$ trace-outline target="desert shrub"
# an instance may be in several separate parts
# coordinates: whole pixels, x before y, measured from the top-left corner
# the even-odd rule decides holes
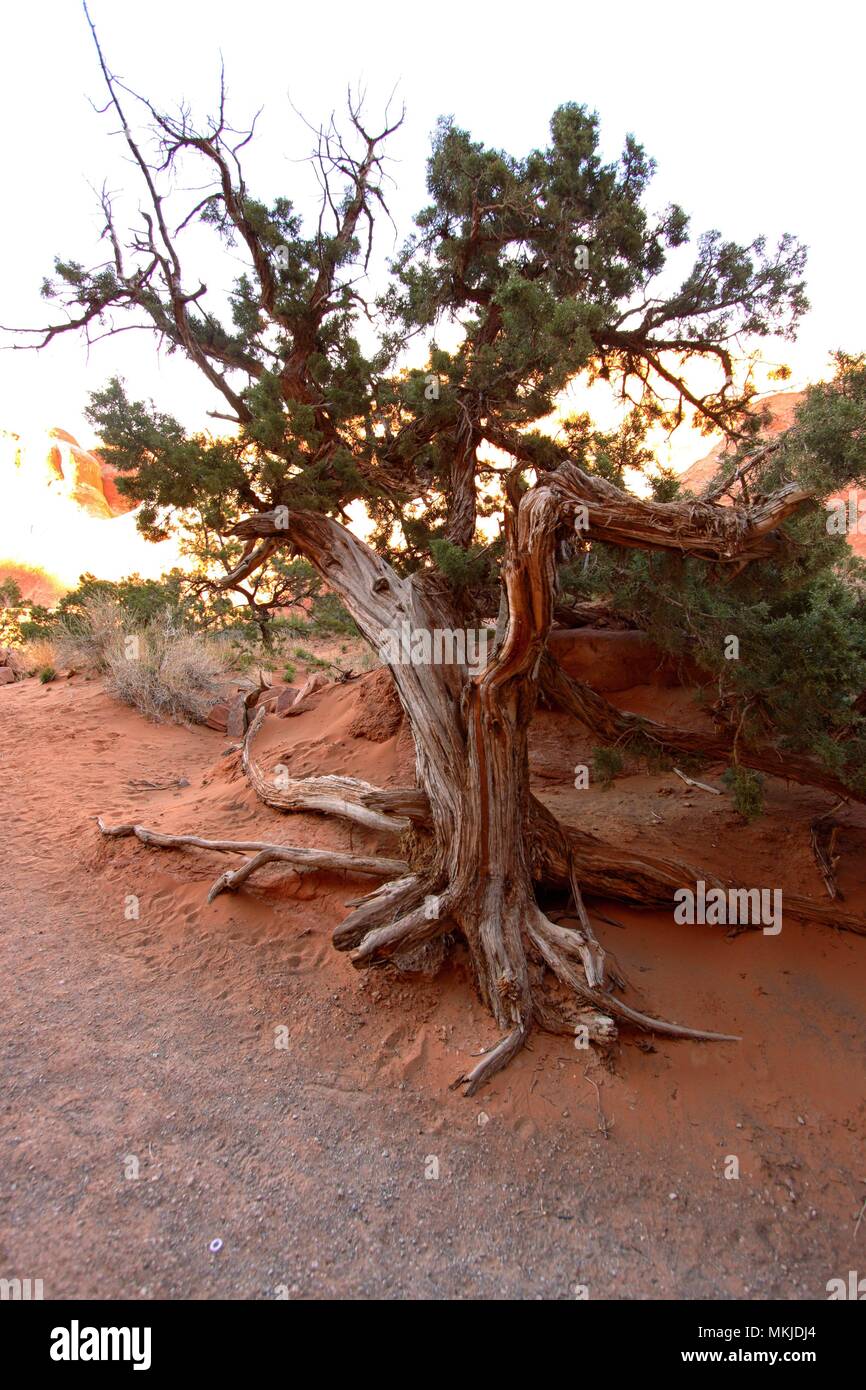
[[[592,750],[592,764],[593,776],[603,790],[608,790],[616,777],[622,770],[624,764],[622,755],[616,748],[599,746]]]
[[[142,579],[137,573],[118,581],[101,580],[87,573],[80,576],[78,586],[62,597],[52,615],[54,621],[74,629],[77,621],[86,612],[93,599],[105,599],[118,604],[130,621],[137,627],[146,625],[169,611],[177,624],[189,627],[204,625],[209,615],[203,599],[191,586],[190,578],[177,568],[156,579]]]
[[[49,665],[45,665],[38,671],[40,683],[45,684],[50,683],[56,679],[57,673],[55,669]]]
[[[291,683],[294,679],[296,674],[296,667],[291,663],[287,663],[283,672],[283,678],[287,683]]]
[[[334,663],[320,657],[314,652],[306,648],[299,646],[295,646],[292,650],[292,656],[298,661],[303,663],[307,670],[325,670],[331,668]]]
[[[252,670],[262,659],[261,649],[244,638],[238,636],[233,633],[229,636],[219,634],[218,644],[223,653],[226,664],[236,671],[245,674]]]
[[[33,675],[48,667],[57,668],[62,665],[57,655],[54,644],[51,640],[44,638],[28,640],[16,656],[16,663],[21,671],[29,675]]]
[[[742,766],[736,766],[728,769],[723,775],[722,780],[732,793],[733,804],[736,810],[746,822],[752,822],[762,815],[764,807],[764,777],[760,774]]]
[[[0,646],[18,647],[22,644],[23,638],[21,623],[26,611],[22,599],[20,588],[15,580],[10,577],[0,582]]]
[[[54,646],[61,665],[105,672],[109,667],[109,654],[117,649],[123,654],[125,638],[131,634],[133,625],[129,617],[114,597],[98,592],[92,594],[71,612],[67,611],[58,621],[55,630]]]
[[[209,628],[222,621],[222,606],[232,607],[225,597],[211,602],[201,595],[188,576],[175,568],[158,579],[143,579],[136,574],[119,581],[104,580],[83,573],[76,588],[66,593],[52,609],[16,599],[14,582],[0,586],[0,632],[5,624],[16,624],[19,646],[26,642],[57,641],[64,646],[66,656],[73,652],[78,664],[101,667],[105,638],[110,636],[104,622],[119,611],[122,624],[130,631],[138,630],[169,611],[176,626],[187,628]]]
[[[168,614],[161,619],[152,621],[130,643],[128,639],[113,639],[106,648],[106,690],[156,722],[203,722],[213,704],[223,691],[227,672],[226,654],[224,648],[200,634],[177,628]]]

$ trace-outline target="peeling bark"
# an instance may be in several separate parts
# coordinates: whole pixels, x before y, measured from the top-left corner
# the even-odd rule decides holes
[[[672,731],[620,713],[562,673],[545,651],[554,611],[556,547],[565,527],[621,545],[671,549],[733,567],[777,552],[785,542],[776,528],[808,498],[792,486],[751,508],[729,508],[706,502],[657,504],[634,499],[568,463],[527,491],[507,515],[502,612],[496,653],[477,676],[462,666],[393,660],[389,666],[415,741],[417,786],[387,790],[348,777],[270,778],[256,765],[250,750],[265,715],[259,713],[243,740],[243,766],[261,800],[280,810],[334,814],[379,832],[423,834],[428,846],[418,863],[372,856],[343,856],[264,843],[206,841],[192,836],[166,837],[133,825],[102,829],[107,834],[135,834],[147,843],[255,853],[253,859],[219,877],[210,895],[238,887],[263,864],[320,855],[327,865],[391,878],[359,901],[334,933],[334,944],[360,969],[408,958],[424,944],[454,931],[468,946],[478,991],[503,1034],[480,1061],[455,1082],[471,1095],[515,1055],[535,1025],[564,1032],[583,1026],[601,1046],[613,1040],[618,1022],[671,1036],[730,1041],[732,1036],[653,1017],[626,1004],[612,993],[623,984],[595,936],[584,894],[618,898],[642,906],[672,906],[674,891],[702,879],[710,886],[729,887],[720,877],[673,859],[625,851],[559,822],[530,792],[527,736],[540,688],[598,729],[662,736]],[[252,516],[235,529],[250,545],[236,573],[249,573],[254,560],[282,542],[304,555],[341,599],[374,649],[383,651],[405,622],[413,631],[459,629],[461,618],[442,587],[423,573],[404,579],[353,534],[327,517],[281,509]],[[579,926],[572,929],[550,922],[535,901],[538,883],[571,891]],[[866,934],[864,925],[830,907],[786,896],[785,912]],[[545,970],[574,1002],[552,1002],[544,989]]]

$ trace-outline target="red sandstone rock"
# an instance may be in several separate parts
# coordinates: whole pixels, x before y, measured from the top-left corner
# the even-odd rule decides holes
[[[384,669],[376,672],[365,681],[364,699],[360,702],[355,716],[347,731],[351,737],[365,739],[377,743],[384,742],[396,734],[403,722],[403,711],[395,685],[389,671]]]
[[[247,722],[247,714],[246,695],[239,694],[231,700],[228,709],[226,732],[229,737],[236,738],[242,738],[246,730]]]
[[[804,398],[804,392],[782,392],[764,398],[759,404],[770,411],[771,420],[762,432],[762,437],[769,439],[789,428],[794,422],[796,408]],[[720,440],[708,454],[690,466],[681,476],[681,486],[699,496],[716,475],[725,455],[728,446],[725,440]]]
[[[569,675],[588,684],[593,690],[602,693],[627,689],[637,685],[671,686],[677,684],[676,674],[666,659],[642,631],[620,631],[594,628],[552,629],[549,640],[550,652]]]
[[[866,490],[851,488],[843,490],[827,501],[843,502],[846,520],[844,532],[853,551],[860,556],[866,556]],[[770,439],[787,429],[794,423],[796,408],[803,401],[805,392],[783,392],[765,398],[760,404],[770,410],[771,419],[762,431],[762,437]],[[724,459],[727,445],[721,440],[707,455],[689,467],[681,476],[681,486],[697,495],[701,494],[715,476]],[[861,500],[865,506],[860,509]]]
[[[226,732],[229,709],[229,705],[227,701],[220,701],[212,707],[205,721],[205,726],[221,732]]]

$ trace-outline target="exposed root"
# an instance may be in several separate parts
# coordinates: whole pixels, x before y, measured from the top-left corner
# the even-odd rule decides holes
[[[581,1029],[585,1029],[587,1040],[601,1047],[608,1046],[616,1040],[618,1033],[615,1021],[611,1016],[589,1008],[570,1010],[567,1015],[562,1006],[556,1005],[547,1000],[535,999],[533,1005],[535,1021],[542,1030],[550,1033],[576,1036]]]
[[[401,973],[421,974],[431,978],[438,974],[448,956],[453,945],[453,940],[449,932],[428,940],[412,950],[400,952],[391,957],[390,963]]]
[[[225,891],[235,891],[251,874],[264,865],[278,860],[284,862],[292,862],[292,858],[274,849],[264,849],[237,869],[233,870],[227,870],[215,880],[208,894],[207,900],[209,904],[220,894]]]
[[[836,841],[840,824],[832,817],[832,812],[824,815],[813,820],[810,827],[811,844],[814,858],[823,878],[830,899],[844,899],[844,895],[839,888],[836,875],[836,868],[839,858],[836,848]]]
[[[604,957],[579,896],[580,891],[648,907],[672,907],[674,890],[702,880],[709,886],[728,889],[739,885],[700,867],[655,855],[627,853],[588,833],[561,825],[535,796],[530,801],[529,846],[535,877],[553,886],[578,888],[575,904],[583,925],[587,949],[597,951],[601,970]],[[244,741],[244,766],[252,786],[265,803],[286,810],[316,810],[349,818],[377,830],[406,834],[408,825],[430,826],[429,800],[422,788],[378,788],[353,778],[315,778],[289,783],[285,792],[270,783],[248,754],[251,742],[266,713],[260,709]],[[801,921],[817,922],[866,936],[866,924],[853,916],[800,896],[785,894],[785,912]],[[556,669],[555,689],[558,698],[567,686],[578,687],[546,653],[542,670]],[[601,706],[609,703],[589,692]]]
[[[208,902],[221,892],[234,889],[259,867],[266,863],[278,860],[299,868],[335,871],[339,870],[385,877],[405,874],[408,867],[405,861],[372,855],[366,856],[255,841],[210,840],[192,835],[171,835],[131,823],[108,827],[98,816],[97,823],[102,834],[115,837],[134,836],[145,844],[168,849],[198,848],[221,853],[254,853],[255,857],[236,870],[225,873],[215,883],[209,893]]]
[[[414,824],[429,827],[432,822],[428,797],[421,787],[380,788],[372,787],[364,794],[365,804],[391,817],[391,826],[397,828],[396,821],[397,817],[404,817]]]
[[[738,1036],[696,1029],[652,1017],[634,1009],[615,998],[605,990],[594,988],[582,980],[567,958],[568,944],[561,939],[573,935],[552,922],[537,908],[526,925],[528,935],[544,961],[560,981],[587,1003],[604,1013],[634,1023],[648,1031],[669,1036],[711,1041],[741,1041]]]
[[[572,858],[570,865],[570,875],[572,896],[582,929],[581,933],[564,931],[564,935],[568,938],[570,949],[573,943],[583,963],[588,983],[592,986],[596,985],[604,987],[606,975],[605,953],[596,938],[584,904],[577,876],[576,867]],[[557,932],[564,929],[557,927]]]
[[[599,966],[597,955],[589,947],[582,932],[576,929],[570,930],[553,922],[543,914],[539,914],[536,924],[536,930],[541,933],[553,949],[561,952],[566,956],[577,957],[582,963],[587,982],[591,988],[604,988],[606,983],[603,968]]]
[[[600,993],[594,997],[594,1002],[625,1020],[633,1023],[645,1030],[660,1035],[703,1041],[730,1042],[742,1041],[741,1035],[730,1035],[707,1030],[696,1029],[653,1017],[636,1010],[604,993]]]
[[[393,920],[399,914],[408,911],[418,903],[425,894],[426,887],[417,875],[407,875],[382,885],[371,893],[348,904],[356,908],[334,931],[332,940],[336,950],[345,951],[354,949],[371,930]]]
[[[356,968],[363,968],[383,963],[395,955],[412,951],[424,943],[449,930],[448,916],[449,900],[447,895],[440,898],[430,897],[412,911],[386,925],[370,931],[365,935],[360,945],[351,952],[350,959]]]
[[[740,886],[733,880],[722,878],[711,871],[680,861],[642,853],[637,854],[612,845],[591,834],[560,823],[537,798],[531,797],[528,836],[534,878],[552,887],[569,888],[575,874],[584,893],[631,903],[640,908],[655,907],[673,908],[675,890],[703,881],[708,886],[727,890]],[[831,906],[799,895],[784,893],[784,911],[787,916],[810,923],[818,923],[866,936],[866,922]]]
[[[470,1097],[496,1073],[507,1065],[524,1044],[529,1032],[529,1020],[520,1023],[489,1050],[472,1070],[459,1076],[451,1084],[450,1089],[464,1088],[463,1093],[466,1097]]]
[[[283,768],[273,777],[266,776],[251,757],[251,745],[266,716],[266,711],[262,706],[247,730],[243,743],[242,763],[245,774],[256,793],[265,804],[286,811],[304,811],[335,815],[355,822],[373,830],[398,833],[408,828],[411,822],[407,816],[390,814],[378,808],[387,800],[387,793],[363,781],[349,777],[329,776],[293,780]]]

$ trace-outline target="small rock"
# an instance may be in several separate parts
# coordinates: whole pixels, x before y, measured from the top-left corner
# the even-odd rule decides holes
[[[205,721],[206,726],[221,732],[226,732],[229,707],[228,702],[222,701],[214,705],[210,711]]]
[[[247,712],[246,697],[241,694],[235,697],[229,706],[226,724],[226,734],[232,738],[242,738],[246,730],[247,724]]]

